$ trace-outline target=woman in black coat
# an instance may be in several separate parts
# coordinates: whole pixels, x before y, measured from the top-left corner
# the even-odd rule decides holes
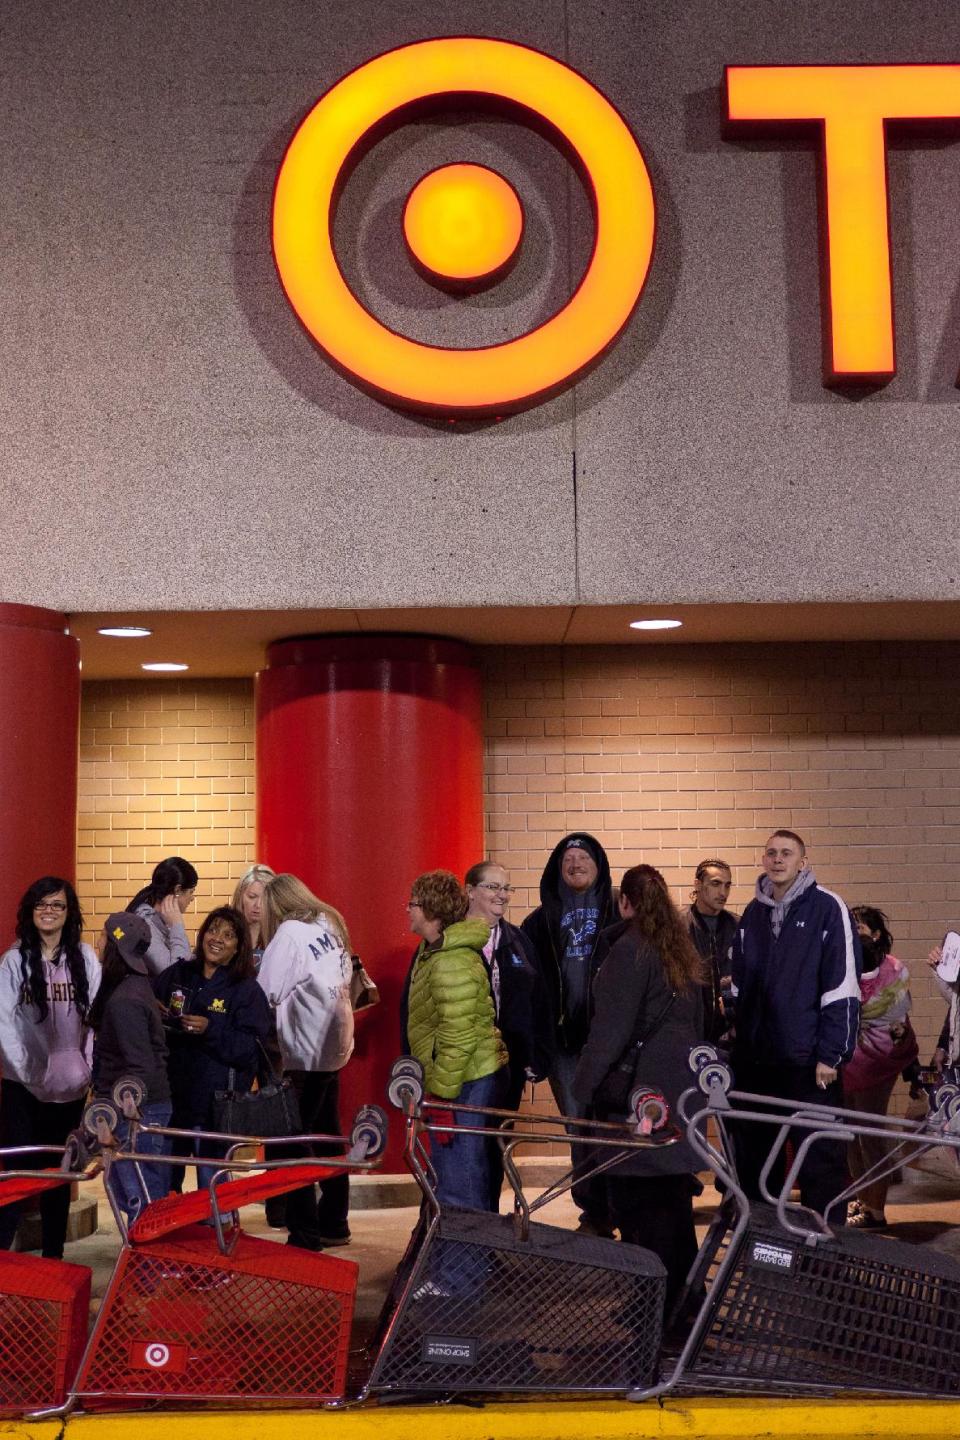
[[[623,1119],[602,1101],[602,1081],[639,1038],[644,1042],[637,1056],[632,1088],[642,1085],[663,1094],[675,1121],[678,1096],[693,1082],[688,1065],[689,1049],[704,1038],[703,990],[704,964],[688,936],[659,871],[642,864],[627,871],[621,888],[635,911],[628,928],[611,949],[593,984],[593,1019],[574,1079],[574,1095],[594,1108],[597,1119]],[[700,1187],[695,1175],[699,1162],[685,1140],[656,1150],[637,1151],[608,1173],[608,1194],[611,1217],[624,1242],[642,1245],[660,1256],[667,1269],[667,1315],[682,1286],[697,1249],[692,1202]]]
[[[482,918],[490,927],[490,937],[482,952],[494,1002],[495,1021],[500,1030],[510,1058],[510,1089],[504,1103],[506,1108],[518,1110],[526,1083],[545,1079],[551,1066],[553,1033],[548,996],[537,966],[535,950],[526,934],[506,920],[506,909],[513,891],[507,871],[495,862],[486,859],[471,867],[466,874],[464,884],[468,901],[467,918]]]

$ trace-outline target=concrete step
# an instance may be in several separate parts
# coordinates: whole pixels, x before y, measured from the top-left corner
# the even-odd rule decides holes
[[[96,1234],[98,1227],[98,1204],[96,1198],[86,1194],[71,1202],[69,1213],[66,1239],[68,1243]],[[39,1209],[33,1208],[22,1212],[13,1248],[18,1251],[32,1251],[41,1249],[41,1225]]]

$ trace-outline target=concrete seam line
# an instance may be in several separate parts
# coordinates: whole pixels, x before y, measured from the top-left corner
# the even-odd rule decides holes
[[[634,1405],[624,1402],[579,1403],[530,1401],[507,1405],[384,1408],[368,1407],[339,1411],[293,1410],[246,1413],[240,1411],[159,1413],[127,1412],[115,1415],[74,1415],[67,1419],[65,1440],[129,1440],[131,1423],[135,1423],[141,1440],[168,1439],[181,1430],[186,1440],[315,1440],[318,1422],[339,1432],[340,1440],[407,1440],[414,1429],[419,1440],[536,1440],[581,1440],[587,1433],[595,1440],[728,1440],[750,1440],[754,1437],[784,1437],[788,1440],[870,1440],[875,1437],[909,1437],[913,1440],[941,1440],[956,1402],[897,1400],[864,1402],[851,1400],[801,1400],[719,1398]],[[29,1440],[54,1440],[58,1427],[15,1425],[0,1431]]]

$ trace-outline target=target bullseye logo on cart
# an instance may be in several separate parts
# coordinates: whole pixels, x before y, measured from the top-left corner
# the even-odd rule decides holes
[[[163,1371],[170,1373],[182,1374],[186,1371],[188,1363],[188,1347],[183,1344],[172,1344],[156,1341],[136,1341],[131,1345],[130,1356],[131,1369]]]
[[[581,75],[555,59],[521,45],[494,39],[461,37],[420,42],[381,54],[344,77],[317,102],[294,134],[278,172],[273,209],[273,249],[280,280],[291,306],[310,335],[347,374],[383,397],[413,409],[461,416],[521,409],[569,385],[616,340],[637,304],[650,266],[654,243],[655,203],[648,169],[635,138],[614,106]],[[516,338],[481,348],[450,348],[417,342],[387,327],[361,303],[345,281],[331,237],[337,197],[359,148],[386,124],[400,124],[409,108],[421,102],[462,105],[472,99],[506,102],[519,122],[546,124],[574,157],[593,201],[595,234],[591,258],[571,297],[546,321]],[[407,197],[402,228],[409,251],[424,272],[444,282],[475,284],[499,277],[518,251],[523,235],[523,202],[506,179],[484,166],[465,163],[441,166],[420,180]]]

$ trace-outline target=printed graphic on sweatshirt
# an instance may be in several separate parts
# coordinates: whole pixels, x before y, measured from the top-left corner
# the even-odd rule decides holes
[[[592,952],[594,938],[596,934],[599,915],[599,909],[595,907],[578,907],[564,912],[561,919],[561,927],[564,938],[564,955],[567,960],[587,958]]]
[[[71,979],[66,981],[47,982],[46,989],[48,1004],[60,1003],[73,1004],[75,1000],[75,987]],[[24,981],[20,987],[18,1004],[23,1005],[30,1005],[32,1001],[30,986]]]

